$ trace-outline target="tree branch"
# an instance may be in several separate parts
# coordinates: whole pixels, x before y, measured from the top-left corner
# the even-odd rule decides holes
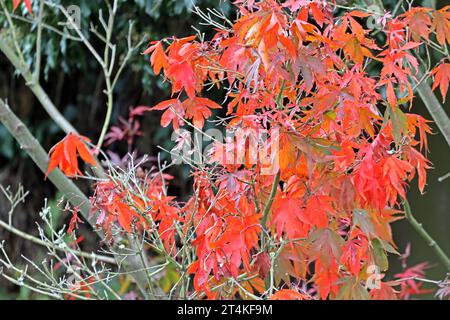
[[[428,83],[424,80],[418,85],[417,90],[428,111],[444,137],[448,145],[450,146],[450,120],[448,116],[443,107],[435,95],[432,91]],[[419,79],[423,77],[423,72],[419,70],[418,75]]]
[[[23,150],[28,154],[43,173],[46,172],[48,165],[48,156],[46,152],[21,120],[14,114],[6,103],[0,99],[0,121],[20,145]],[[105,237],[102,231],[95,228],[95,221],[90,217],[91,207],[88,199],[71,180],[66,177],[59,169],[54,169],[48,176],[49,179],[74,207],[78,207],[83,217],[90,224],[101,239],[104,239]],[[123,264],[124,269],[131,273],[138,287],[143,295],[147,295],[144,283],[146,282],[146,274],[141,270],[136,256],[128,253],[121,254],[121,250],[117,250],[117,248],[111,248],[116,251],[110,250],[115,254],[115,258],[119,266]]]
[[[276,195],[278,186],[280,179],[280,172],[279,170],[275,177],[272,187],[270,195],[263,212],[263,216],[261,220],[261,224],[263,228],[265,228],[270,210],[273,202]]]
[[[42,246],[46,246],[49,244],[44,241],[40,239],[18,229],[8,224],[1,220],[0,221],[0,226],[12,233],[26,240]],[[89,259],[95,259],[98,261],[104,262],[110,264],[117,264],[117,261],[113,258],[107,256],[99,255],[92,253],[82,251],[74,249],[69,249],[70,253],[77,256]],[[52,248],[59,251],[65,252],[67,249],[56,245],[52,245]]]
[[[52,102],[46,93],[35,79],[28,66],[22,62],[12,48],[9,46],[4,37],[0,37],[0,51],[2,51],[8,59],[13,65],[20,73],[26,82],[26,84],[32,91],[41,104],[49,115],[64,132],[68,133],[72,132],[77,134],[77,130],[69,123]]]
[[[423,227],[422,224],[417,221],[413,215],[408,201],[406,199],[404,203],[405,214],[406,218],[417,232],[429,245],[435,252],[442,262],[448,272],[450,272],[450,259],[442,249]]]

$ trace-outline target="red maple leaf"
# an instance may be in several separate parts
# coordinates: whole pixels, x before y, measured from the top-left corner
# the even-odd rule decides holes
[[[150,59],[151,64],[156,75],[160,73],[163,68],[167,68],[168,64],[168,59],[166,55],[163,47],[161,41],[154,41],[150,43],[152,45],[143,53],[144,55],[152,53]]]
[[[78,166],[78,155],[83,161],[95,167],[96,162],[90,151],[86,146],[85,143],[90,141],[87,137],[81,136],[70,132],[65,138],[58,143],[50,150],[49,155],[50,158],[46,174],[46,178],[57,166],[68,176],[83,175]]]
[[[434,90],[439,86],[443,99],[444,103],[445,102],[450,80],[450,63],[442,63],[436,67],[432,70],[431,74],[435,76],[434,81],[432,88]],[[450,20],[449,23],[450,25]]]
[[[447,6],[443,8],[434,12],[433,13],[433,27],[436,33],[436,36],[439,43],[443,46],[444,46],[446,42],[450,45],[450,6]]]
[[[432,292],[431,290],[423,289],[422,287],[423,283],[418,281],[417,278],[424,278],[426,270],[430,268],[430,265],[426,262],[424,262],[408,268],[402,272],[394,275],[395,278],[399,279],[401,289],[399,294],[401,298],[408,299],[411,295],[415,295],[426,294]]]

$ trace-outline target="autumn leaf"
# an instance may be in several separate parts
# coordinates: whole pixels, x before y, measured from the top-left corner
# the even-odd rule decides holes
[[[383,177],[388,181],[390,185],[396,192],[392,193],[395,195],[390,199],[394,200],[397,192],[404,200],[406,198],[405,189],[406,182],[405,181],[408,176],[413,170],[413,166],[409,163],[398,158],[394,156],[390,156],[386,161],[383,167]]]
[[[68,230],[67,228],[67,233],[70,235],[72,235],[77,227],[78,227],[78,224],[82,224],[83,222],[83,221],[79,216],[79,208],[76,207],[71,210],[71,212],[72,216],[70,220]]]
[[[341,256],[342,252],[342,248],[344,244],[344,240],[334,231],[328,228],[323,228],[316,231],[310,236],[309,241],[311,241],[311,248],[310,252],[312,256],[320,260],[322,265],[326,267],[336,264],[336,262]]]
[[[446,42],[450,45],[450,6],[447,6],[439,10],[433,12],[433,27],[436,33],[437,39],[440,45],[444,46]]]
[[[194,69],[192,67],[188,62],[184,61],[178,64],[169,66],[168,71],[169,75],[175,80],[173,84],[173,92],[177,92],[184,89],[189,98],[194,99],[195,97],[197,80]]]
[[[353,227],[357,226],[369,239],[374,235],[376,234],[375,229],[371,220],[370,216],[367,211],[358,209],[355,209],[353,213]]]
[[[339,291],[337,295],[336,299],[341,300],[369,300],[369,294],[366,289],[362,286],[360,281],[356,277],[347,277],[339,280],[340,287]]]
[[[431,290],[427,289],[423,289],[423,284],[415,279],[418,278],[425,278],[426,270],[430,268],[430,264],[426,262],[422,262],[412,267],[407,268],[403,271],[394,275],[395,278],[397,278],[400,285],[400,290],[399,297],[401,298],[408,299],[411,295],[415,295],[426,294],[432,292]]]
[[[51,149],[49,153],[50,158],[46,174],[46,178],[57,166],[69,177],[76,175],[83,175],[78,166],[78,156],[85,162],[95,167],[96,162],[91,153],[84,143],[91,142],[87,137],[81,136],[70,132],[68,135]]]
[[[434,75],[434,82],[432,88],[432,90],[434,90],[439,86],[443,98],[443,102],[445,102],[450,80],[450,63],[441,63],[436,67],[432,70],[431,74]],[[450,20],[449,23],[450,25]]]
[[[178,99],[172,99],[164,101],[149,109],[152,110],[166,110],[161,117],[161,125],[166,128],[171,122],[175,130],[184,124],[183,118],[193,120],[193,125],[198,128],[203,128],[205,120],[212,115],[211,109],[221,109],[220,105],[209,99],[200,97],[195,97],[192,99],[188,98],[182,102]]]
[[[221,109],[220,105],[207,98],[196,97],[192,99],[186,99],[182,104],[186,114],[186,119],[193,119],[193,125],[198,128],[203,128],[205,119],[209,118],[212,114],[211,109]]]
[[[431,163],[424,155],[417,150],[413,148],[408,148],[408,149],[405,153],[408,159],[410,164],[415,168],[418,175],[418,186],[421,193],[423,194],[425,188],[427,176],[427,169],[431,169],[432,168]]]
[[[132,226],[133,218],[135,217],[139,217],[135,210],[131,209],[129,205],[126,204],[121,201],[117,201],[115,204],[115,211],[117,215],[119,223],[126,232],[131,233],[132,231]]]
[[[161,126],[166,127],[172,123],[175,130],[179,130],[179,127],[183,125],[183,119],[185,112],[179,99],[171,99],[159,103],[150,109],[153,110],[160,110],[158,111],[166,110],[162,115],[161,120]]]
[[[159,74],[163,68],[167,68],[168,64],[168,59],[166,55],[163,47],[161,41],[155,41],[150,43],[152,45],[142,54],[146,55],[151,53],[151,56],[150,61],[155,73],[155,76]]]
[[[317,290],[320,298],[324,300],[328,297],[330,293],[334,294],[338,293],[338,287],[337,282],[339,278],[338,271],[338,265],[333,259],[330,265],[324,265],[319,258],[315,263],[315,271],[314,282],[317,286]]]
[[[431,31],[432,22],[429,13],[431,10],[430,8],[414,7],[407,11],[404,15],[406,24],[408,25],[412,39],[412,40],[416,42],[420,42],[422,38],[429,41],[429,35]]]

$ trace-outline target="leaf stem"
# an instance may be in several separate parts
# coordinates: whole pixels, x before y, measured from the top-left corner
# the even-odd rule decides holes
[[[110,257],[82,251],[73,249],[68,249],[63,247],[57,246],[52,244],[52,248],[59,251],[64,251],[68,250],[72,254],[81,257],[89,259],[93,259],[107,263],[116,265],[118,263],[114,258]],[[22,231],[8,224],[1,220],[0,221],[0,226],[12,233],[26,240],[42,246],[48,246],[48,243],[40,239]]]
[[[435,252],[436,254],[442,262],[448,272],[450,272],[450,259],[442,249],[437,243],[424,228],[422,224],[418,222],[412,213],[408,200],[404,201],[405,216],[408,221],[422,238],[424,239]]]
[[[280,172],[279,170],[274,179],[270,195],[263,212],[263,216],[261,220],[261,224],[263,228],[265,228],[270,210],[277,192],[278,185],[280,180]]]

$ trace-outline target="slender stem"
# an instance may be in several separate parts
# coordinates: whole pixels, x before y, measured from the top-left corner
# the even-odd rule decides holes
[[[51,297],[55,299],[61,300],[64,298],[59,294],[53,293],[44,291],[34,287],[22,282],[20,282],[17,280],[13,278],[12,278],[5,274],[1,274],[2,278],[3,277],[10,282],[20,287],[25,287],[28,289],[37,293]]]
[[[111,79],[112,70],[113,70],[115,62],[115,46],[111,45],[111,40],[114,26],[115,16],[117,8],[117,0],[114,1],[112,9],[108,2],[109,15],[108,22],[106,26],[106,30],[105,45],[103,61],[104,61],[103,67],[103,71],[105,76],[106,87],[107,103],[107,110],[104,122],[99,139],[97,143],[97,148],[101,148],[102,146],[111,121],[112,113],[114,104],[113,95],[113,83]]]
[[[442,262],[448,272],[450,272],[450,259],[442,249],[437,243],[424,228],[423,225],[416,220],[412,213],[408,200],[405,200],[404,204],[405,214],[406,218],[416,231],[429,245],[435,252],[436,254]]]
[[[48,246],[48,243],[40,239],[22,231],[8,224],[1,220],[0,221],[0,226],[14,234],[26,240],[42,246]],[[90,259],[94,259],[100,261],[111,264],[118,264],[114,258],[95,254],[74,249],[70,249],[70,253],[77,256]],[[68,249],[51,244],[52,248],[59,251],[65,252]]]
[[[4,37],[0,37],[0,51],[3,52],[16,69],[18,71],[19,71],[26,82],[26,84],[31,90],[49,115],[62,130],[67,133],[74,132],[72,133],[77,133],[77,130],[69,123],[52,102],[46,93],[39,84],[35,80],[27,65],[22,61],[8,44]]]
[[[72,35],[67,32],[63,31],[60,30],[43,22],[41,24],[43,28],[52,32],[64,38],[66,38],[77,42],[81,42],[82,41],[80,38],[72,36]],[[24,17],[14,14],[10,14],[10,17],[16,20],[27,23],[32,25],[36,24],[36,20],[27,18],[28,17]],[[0,11],[0,15],[5,15],[5,13]]]
[[[280,179],[280,172],[279,170],[274,179],[270,195],[263,212],[263,216],[261,220],[261,224],[263,228],[265,228],[270,210],[275,197],[277,192],[278,186]]]
[[[64,7],[64,6],[51,3],[46,1],[46,4],[50,6],[57,7],[64,15],[67,19],[70,26],[74,29],[81,40],[101,66],[104,67],[104,62],[98,53],[87,39],[86,37],[80,29],[75,23],[72,18]]]
[[[107,104],[107,111],[100,136],[98,141],[97,144],[97,148],[101,148],[103,144],[104,140],[110,124],[112,115],[113,107],[113,96],[111,84],[111,81],[109,77],[106,77],[106,85],[107,89],[106,90],[108,99]]]
[[[138,254],[143,270],[145,270],[147,284],[149,291],[150,295],[146,295],[145,298],[147,299],[154,300],[154,295],[153,288],[152,277],[150,274],[148,267],[148,262],[146,258],[143,253],[143,249],[139,244],[137,240],[137,235],[135,232],[133,235],[129,236],[129,238],[130,242],[134,242],[133,248],[135,248],[138,253]],[[141,283],[138,285],[145,286],[143,285],[145,284]],[[144,290],[147,294],[147,289],[146,291],[144,287]]]
[[[39,82],[40,73],[41,67],[41,59],[42,53],[41,55],[42,35],[43,25],[42,20],[43,22],[44,8],[44,4],[45,3],[41,2],[39,12],[37,24],[38,28],[37,32],[36,49],[35,69],[34,72],[34,81]]]

